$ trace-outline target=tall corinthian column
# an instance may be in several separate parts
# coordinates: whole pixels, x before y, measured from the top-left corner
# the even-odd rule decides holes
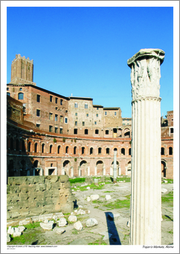
[[[160,117],[160,104],[161,98],[159,97],[160,93],[160,66],[164,60],[165,52],[159,49],[142,49],[126,62],[131,69],[132,99],[132,159],[131,163],[132,167],[131,180],[131,212],[130,235],[130,245],[161,245],[161,140]]]

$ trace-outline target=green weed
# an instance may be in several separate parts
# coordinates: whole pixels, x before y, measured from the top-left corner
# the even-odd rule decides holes
[[[123,200],[121,200],[117,199],[117,200],[104,205],[104,206],[110,208],[108,209],[113,209],[128,208],[129,210],[130,206],[130,195],[126,196],[127,199]]]
[[[169,206],[173,206],[173,192],[172,191],[167,194],[162,196],[162,204],[167,203],[168,203]]]

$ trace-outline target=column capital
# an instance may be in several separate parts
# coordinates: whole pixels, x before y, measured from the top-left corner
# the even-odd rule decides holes
[[[132,101],[139,99],[142,97],[155,97],[159,98],[160,82],[160,65],[161,65],[163,61],[165,56],[165,52],[163,50],[159,49],[142,49],[127,61],[128,66],[131,68],[131,73],[132,97]]]

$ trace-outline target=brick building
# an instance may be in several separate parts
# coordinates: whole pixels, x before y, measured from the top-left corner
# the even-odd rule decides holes
[[[75,176],[106,175],[113,175],[113,158],[114,150],[117,149],[117,159],[118,175],[130,175],[131,171],[131,118],[121,118],[121,109],[118,107],[104,107],[100,105],[93,105],[93,99],[80,97],[66,97],[44,89],[37,86],[33,81],[33,60],[26,59],[16,54],[16,59],[12,61],[11,81],[7,86],[7,163],[8,175],[32,175],[39,174],[43,175],[54,174],[67,174],[71,177]],[[168,111],[167,118],[167,123],[163,125],[166,119],[161,118],[162,126],[162,148],[164,148],[164,154],[162,154],[162,176],[169,178],[173,178],[173,140],[172,127],[173,111]]]

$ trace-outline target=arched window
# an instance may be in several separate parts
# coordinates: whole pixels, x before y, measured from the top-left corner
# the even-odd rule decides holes
[[[106,154],[109,154],[110,153],[110,149],[108,148],[106,148]]]
[[[37,152],[38,145],[39,144],[35,143],[34,148],[34,152]]]
[[[90,151],[90,155],[93,154],[93,148],[91,146]]]
[[[123,147],[121,150],[121,154],[125,155],[125,149]]]
[[[24,94],[22,93],[18,93],[18,100],[23,100],[24,98]]]
[[[74,154],[76,154],[77,147],[74,147]]]
[[[82,147],[82,154],[86,153],[85,152],[85,147]]]
[[[45,144],[42,144],[42,153],[46,152],[45,151]]]
[[[28,152],[31,152],[31,142],[29,142],[28,145]]]
[[[16,150],[19,151],[19,140],[17,138],[16,143]]]
[[[173,153],[173,148],[171,147],[169,147],[169,155],[172,155]]]
[[[52,147],[54,146],[50,145],[49,149],[49,153],[52,153]]]
[[[57,151],[58,154],[60,154],[60,146],[59,144]]]
[[[38,167],[38,160],[35,160],[34,163],[34,167]]]
[[[129,155],[131,155],[131,148],[129,148]]]
[[[66,153],[68,153],[69,148],[70,147],[66,146]]]
[[[102,148],[100,146],[98,149],[98,154],[101,154],[102,150]]]
[[[161,155],[165,155],[165,150],[162,146],[161,149]]]

